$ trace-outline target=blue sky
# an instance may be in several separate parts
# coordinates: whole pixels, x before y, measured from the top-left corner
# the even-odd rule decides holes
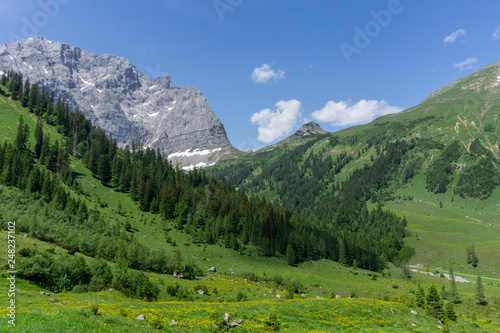
[[[381,115],[402,110],[416,105],[432,91],[489,64],[500,60],[500,3],[492,1],[357,0],[349,1],[318,0],[123,0],[119,2],[86,0],[0,0],[0,44],[9,43],[12,39],[41,35],[47,39],[67,43],[91,52],[111,54],[125,57],[150,78],[170,73],[175,86],[193,85],[200,89],[224,124],[231,143],[242,150],[259,148],[280,140],[291,134],[307,121],[317,121],[325,130],[335,131],[345,127],[368,122]]]

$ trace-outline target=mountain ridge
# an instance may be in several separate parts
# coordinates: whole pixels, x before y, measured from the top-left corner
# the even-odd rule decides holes
[[[34,37],[0,46],[0,70],[17,70],[33,82],[45,86],[57,96],[66,100],[74,111],[78,109],[95,124],[112,134],[121,146],[130,145],[132,141],[139,142],[152,149],[159,148],[162,154],[169,155],[180,152],[188,151],[192,153],[191,158],[172,158],[173,163],[188,168],[193,165],[202,166],[215,163],[220,157],[234,149],[230,144],[223,125],[209,105],[207,100],[197,88],[189,86],[177,89],[168,75],[151,80],[142,73],[126,58],[110,55],[98,55],[64,43],[49,41],[42,37]],[[196,155],[199,151],[210,150],[216,154]]]

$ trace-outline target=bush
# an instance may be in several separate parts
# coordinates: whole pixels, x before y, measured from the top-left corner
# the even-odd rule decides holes
[[[18,253],[20,257],[29,257],[31,252],[31,249],[29,248],[24,248],[20,250],[19,249]]]
[[[275,331],[279,331],[281,327],[281,324],[279,320],[274,312],[271,312],[268,318],[265,319],[264,324],[267,330],[277,332]]]
[[[86,285],[79,284],[75,286],[72,291],[74,293],[87,293],[89,290],[87,285]]]
[[[151,321],[151,326],[156,329],[158,330],[162,330],[165,329],[164,323],[162,319],[163,318],[158,317],[154,317]]]
[[[177,293],[180,288],[179,284],[175,283],[174,285],[168,285],[166,289],[168,294],[175,297]]]
[[[294,299],[295,295],[294,297],[294,292],[292,290],[288,289],[285,294],[284,297],[286,299]]]
[[[294,279],[286,282],[285,284],[288,290],[293,294],[298,294],[303,289],[303,285],[302,284],[299,280],[295,279]]]
[[[94,303],[91,303],[89,307],[91,314],[96,315],[98,315],[99,311],[99,304],[96,302],[92,302]]]
[[[200,290],[202,290],[205,295],[209,295],[209,290],[206,285],[200,284],[193,286],[194,291],[197,292]]]
[[[247,294],[241,291],[238,291],[237,295],[236,296],[236,301],[239,302],[244,302],[248,300],[248,298]]]

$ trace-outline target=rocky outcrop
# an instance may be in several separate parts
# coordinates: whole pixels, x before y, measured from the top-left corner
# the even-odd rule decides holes
[[[328,133],[321,128],[319,124],[312,122],[311,122],[304,124],[295,134],[296,136],[303,137],[310,136],[323,135]]]
[[[224,127],[198,89],[188,86],[181,88],[175,87],[168,75],[152,80],[143,74],[125,58],[109,55],[97,55],[63,43],[49,41],[41,37],[35,37],[0,46],[0,71],[12,69],[23,73],[24,77],[29,77],[31,83],[38,83],[44,85],[58,97],[64,98],[73,110],[79,109],[94,123],[113,135],[122,146],[129,145],[134,141],[142,143],[145,147],[158,148],[165,155],[171,155],[174,163],[178,163],[188,169],[196,165],[200,167],[215,163],[224,153],[228,153],[232,148],[227,138]],[[191,158],[181,158],[174,153],[191,153]],[[200,152],[214,152],[207,154],[196,154]]]

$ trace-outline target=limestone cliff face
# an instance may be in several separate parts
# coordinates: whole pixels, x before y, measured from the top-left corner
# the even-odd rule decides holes
[[[201,151],[210,151],[215,153],[197,156],[196,161],[199,167],[216,162],[220,154],[231,149],[223,124],[217,117],[200,91],[193,87],[176,88],[168,75],[152,80],[143,74],[125,58],[109,55],[97,55],[63,43],[49,41],[41,37],[35,37],[0,46],[0,72],[11,69],[22,72],[24,77],[29,77],[31,83],[38,83],[44,85],[58,97],[64,98],[73,110],[79,109],[94,123],[113,135],[121,145],[131,144],[133,140],[141,142],[145,146],[155,149],[159,147],[163,154],[172,156],[173,162],[180,162],[181,166],[189,167],[191,159],[176,159],[180,152],[195,153]]]

